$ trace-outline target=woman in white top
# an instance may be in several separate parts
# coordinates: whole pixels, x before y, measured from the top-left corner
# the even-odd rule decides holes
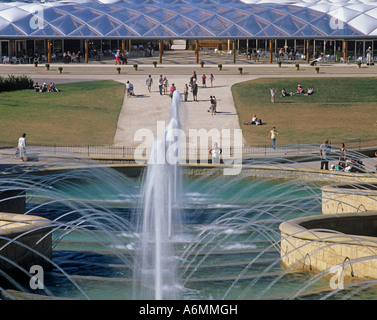
[[[213,149],[212,147],[209,151],[209,155],[210,153],[212,157],[212,163],[215,164],[220,164],[220,155],[222,152],[221,148],[218,147],[217,143],[215,143]]]
[[[18,147],[19,156],[22,161],[24,161],[24,158],[26,150],[26,135],[25,133],[19,138],[18,143]]]

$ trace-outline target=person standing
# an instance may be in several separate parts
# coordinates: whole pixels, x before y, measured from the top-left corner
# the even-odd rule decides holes
[[[212,164],[220,164],[220,156],[222,152],[222,149],[218,147],[218,144],[216,143],[214,143],[214,147],[209,150],[209,153],[212,157]]]
[[[276,139],[278,134],[279,134],[275,127],[275,125],[270,132],[268,137],[271,138],[271,146],[274,150],[276,147]]]
[[[273,88],[270,89],[271,98],[271,102],[274,103],[275,101],[275,89]]]
[[[198,101],[197,98],[198,89],[198,85],[197,85],[196,81],[194,81],[192,86],[193,100],[194,101]]]
[[[172,99],[173,97],[174,91],[176,91],[176,86],[175,88],[174,82],[170,88],[170,93],[169,95]]]
[[[371,47],[368,47],[367,51],[366,49],[366,57],[367,65],[371,65],[372,63],[372,51]]]
[[[202,87],[205,88],[206,86],[206,78],[207,78],[205,74],[203,74],[202,79]]]
[[[328,164],[329,163],[328,154],[330,152],[331,148],[327,139],[325,139],[323,143],[320,146],[319,154],[321,158],[321,165],[320,169],[322,170],[324,167],[326,171],[327,170],[329,169]]]
[[[146,80],[146,84],[149,92],[151,92],[151,85],[153,84],[153,80],[151,76],[150,74]]]
[[[126,87],[126,92],[127,98],[129,98],[131,94],[131,83],[128,81],[127,80]]]
[[[210,78],[211,87],[213,87],[213,83],[214,79],[215,79],[213,73],[212,75],[211,73]]]
[[[188,90],[188,86],[189,85],[185,84],[184,89],[184,101],[187,101],[188,97],[188,92],[189,88]]]
[[[341,146],[339,152],[339,162],[344,162],[344,163],[346,162],[347,154],[347,149],[345,148],[345,144],[343,143],[341,143]]]
[[[163,81],[163,85],[164,95],[168,94],[168,90],[169,84],[167,77],[164,77]]]
[[[22,133],[24,134],[19,138],[18,143],[18,147],[17,147],[21,161],[25,161],[26,146],[26,133]]]
[[[164,79],[162,75],[160,75],[158,82],[159,80],[159,91],[160,95],[162,95],[163,87],[163,85]]]

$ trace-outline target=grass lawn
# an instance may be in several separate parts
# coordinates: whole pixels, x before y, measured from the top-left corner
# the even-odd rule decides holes
[[[38,93],[31,90],[23,90],[0,93],[0,146],[14,146],[24,131],[27,135],[27,144],[33,145],[112,145],[114,137],[118,118],[123,102],[125,91],[125,85],[115,81],[92,81],[84,82],[60,84],[56,86],[62,92],[54,93]]]
[[[377,86],[375,78],[290,78],[258,79],[237,84],[232,87],[233,98],[239,116],[239,120],[247,145],[261,145],[270,144],[268,133],[274,125],[279,133],[277,140],[277,144],[320,143],[326,138],[334,144],[343,142],[347,143],[348,137],[356,137],[362,139],[377,139]],[[296,93],[298,84],[302,85],[305,91],[310,87],[314,88],[314,94],[310,96],[296,95],[281,98],[281,89],[284,87],[288,93],[292,92]],[[254,113],[263,121],[263,126],[244,125],[244,122],[249,121]],[[271,103],[270,88],[276,88],[275,103]]]

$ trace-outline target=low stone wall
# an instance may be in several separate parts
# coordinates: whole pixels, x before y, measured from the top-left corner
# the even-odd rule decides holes
[[[344,277],[370,278],[377,279],[377,211],[372,212],[337,214],[307,217],[295,219],[285,222],[280,225],[281,237],[281,258],[283,266],[286,268],[297,270],[309,269],[315,272],[327,272],[329,276],[333,275],[334,270],[341,270]]]
[[[8,190],[4,190],[0,192],[0,212],[4,212],[15,213],[24,214],[26,211],[26,199],[25,201],[26,194],[25,190],[17,189],[11,189],[11,188]]]
[[[0,269],[7,274],[20,273],[18,266],[23,267],[28,273],[32,265],[39,265],[45,268],[50,265],[45,259],[52,259],[52,236],[51,232],[52,228],[51,222],[47,219],[35,216],[6,213],[0,213]]]
[[[326,186],[322,188],[322,214],[334,214],[347,212],[364,212],[377,210],[377,184],[357,183],[359,184],[339,184]]]

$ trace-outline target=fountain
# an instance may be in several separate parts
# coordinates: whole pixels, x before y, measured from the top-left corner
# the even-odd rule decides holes
[[[0,294],[3,299],[26,299],[31,296],[76,299],[175,299],[179,300],[242,299],[340,298],[377,297],[377,291],[371,282],[356,283],[342,290],[332,290],[326,277],[330,272],[315,275],[302,268],[282,268],[280,225],[292,219],[322,215],[322,186],[330,184],[353,184],[351,177],[364,185],[375,179],[373,174],[316,174],[303,163],[294,170],[288,165],[298,165],[294,160],[279,158],[245,160],[240,175],[230,176],[222,175],[222,166],[213,165],[206,173],[197,165],[200,176],[184,174],[185,165],[177,165],[177,148],[173,140],[174,130],[180,127],[178,114],[179,105],[175,99],[172,105],[172,120],[166,128],[164,140],[157,140],[151,150],[149,168],[140,178],[119,173],[117,167],[103,166],[91,160],[64,154],[56,155],[42,166],[19,166],[8,164],[11,155],[1,157],[2,173],[0,180],[0,192],[11,189],[24,190],[26,201],[25,215],[47,218],[50,222],[52,241],[52,255],[43,255],[43,261],[50,266],[44,272],[44,288],[31,288],[26,281],[6,274],[7,284],[0,283]],[[0,247],[0,258],[3,253]]]
[[[141,240],[139,246],[140,259],[135,265],[136,280],[134,290],[137,298],[152,299],[175,299],[177,282],[176,277],[176,261],[174,261],[174,250],[172,244],[172,238],[177,232],[175,227],[179,227],[178,194],[180,194],[180,188],[178,168],[178,162],[172,159],[178,159],[178,154],[173,153],[180,151],[170,148],[175,142],[175,134],[181,129],[179,117],[179,101],[180,95],[177,90],[173,96],[171,118],[170,122],[166,128],[164,138],[155,141],[151,148],[148,168],[143,186],[140,217],[141,233]]]

